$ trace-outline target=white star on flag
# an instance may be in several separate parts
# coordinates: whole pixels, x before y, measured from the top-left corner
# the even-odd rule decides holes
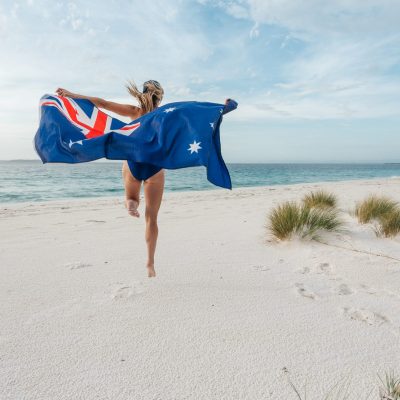
[[[69,147],[71,148],[73,144],[78,144],[83,145],[83,140],[75,141],[74,143],[70,138]]]
[[[190,146],[187,150],[191,152],[192,155],[194,151],[195,152],[198,153],[198,150],[203,148],[200,146],[201,142],[197,142],[195,141],[192,143],[188,145]]]
[[[163,111],[166,113],[168,113],[173,111],[177,108],[174,107],[170,107],[172,108],[168,108]]]
[[[210,124],[211,128],[214,128],[214,122],[213,122],[211,123]]]

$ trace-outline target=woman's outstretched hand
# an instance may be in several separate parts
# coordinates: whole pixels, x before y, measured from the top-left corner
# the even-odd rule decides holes
[[[56,92],[59,96],[68,97],[73,97],[74,95],[73,93],[67,90],[62,88],[58,88],[56,91]]]
[[[225,114],[234,110],[237,108],[238,104],[235,100],[229,98],[225,100],[225,106],[223,110],[222,114]]]

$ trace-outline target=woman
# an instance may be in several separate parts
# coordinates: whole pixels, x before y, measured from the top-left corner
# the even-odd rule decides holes
[[[137,99],[140,108],[129,104],[122,104],[109,101],[96,97],[80,95],[61,88],[56,89],[56,93],[60,96],[64,96],[74,98],[89,99],[97,108],[102,108],[134,120],[145,114],[150,112],[157,108],[161,102],[164,94],[164,91],[159,82],[150,79],[143,84],[143,90],[141,93],[134,83],[130,82],[127,86],[128,92]],[[164,170],[160,170],[159,172],[144,181],[145,211],[146,229],[145,236],[148,254],[147,265],[148,277],[155,277],[154,258],[158,233],[157,217],[161,203],[164,187]],[[138,210],[141,186],[142,181],[135,178],[130,169],[128,162],[123,161],[122,174],[124,181],[126,199],[125,204],[129,214],[135,217],[139,217]]]
[[[89,99],[96,107],[105,109],[134,120],[145,114],[150,112],[157,108],[160,104],[164,95],[164,91],[159,82],[150,79],[143,84],[143,90],[141,93],[134,83],[130,82],[127,86],[128,92],[137,99],[140,107],[127,104],[122,104],[109,101],[96,97],[85,96],[73,93],[65,89],[59,88],[55,91],[59,95],[74,98]],[[147,263],[148,277],[155,277],[154,258],[158,233],[157,217],[161,203],[164,187],[164,171],[162,169],[144,181],[145,209],[146,231],[145,235],[148,255]],[[142,180],[135,178],[135,171],[132,165],[134,163],[123,161],[122,174],[124,181],[126,199],[125,204],[129,214],[135,217],[139,217],[138,207]],[[228,104],[229,98],[224,103]]]

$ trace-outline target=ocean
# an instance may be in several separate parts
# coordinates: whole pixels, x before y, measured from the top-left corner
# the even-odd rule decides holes
[[[124,194],[121,172],[122,162],[96,162],[76,164],[43,164],[39,161],[24,161],[0,161],[0,203],[42,201],[57,199],[114,196],[120,196]],[[233,188],[285,184],[377,178],[382,177],[395,177],[400,176],[400,164],[227,164],[232,178]],[[183,169],[166,171],[166,178],[165,191],[184,191],[218,189],[207,181],[205,167]]]

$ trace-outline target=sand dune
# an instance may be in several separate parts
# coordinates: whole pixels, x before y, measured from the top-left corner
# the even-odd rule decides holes
[[[363,399],[372,390],[377,391],[377,374],[400,366],[400,239],[378,239],[369,225],[362,226],[348,213],[356,201],[371,193],[383,193],[400,200],[400,179],[391,179],[313,184],[166,194],[160,213],[160,231],[156,262],[157,278],[147,279],[145,265],[144,220],[127,216],[122,198],[57,201],[45,203],[8,204],[1,206],[0,391],[2,400],[127,399],[295,399],[287,377],[302,387],[306,380],[310,399],[320,399],[336,381],[349,381],[350,399]],[[280,244],[269,241],[264,227],[268,210],[282,201],[300,199],[305,192],[322,187],[338,195],[342,218],[346,221],[346,231],[323,236],[324,243],[294,241]]]

